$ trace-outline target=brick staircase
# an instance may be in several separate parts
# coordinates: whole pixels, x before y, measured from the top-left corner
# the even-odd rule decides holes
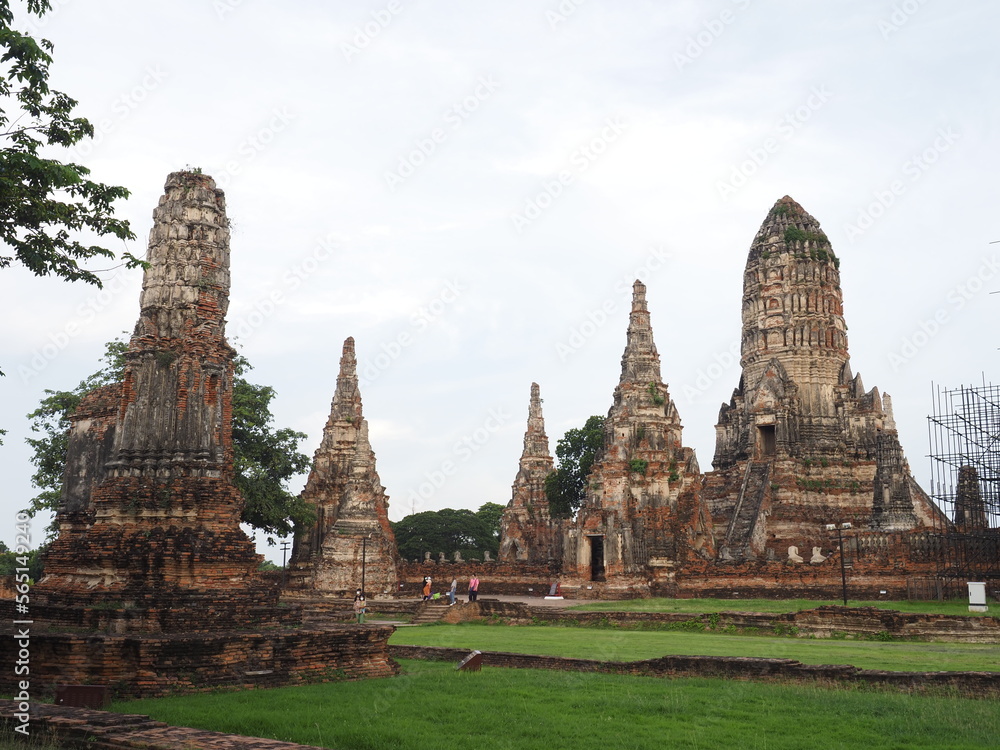
[[[763,500],[767,492],[771,465],[770,462],[748,462],[743,484],[737,504],[725,538],[725,545],[736,560],[752,558],[751,542]]]
[[[432,601],[423,602],[411,621],[411,625],[421,625],[439,622],[448,610],[450,606],[446,600]]]

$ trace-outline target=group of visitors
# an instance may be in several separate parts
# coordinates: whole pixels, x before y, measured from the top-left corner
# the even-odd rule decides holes
[[[470,579],[468,585],[468,601],[473,602],[477,601],[480,581],[477,575],[473,574]],[[432,578],[426,575],[423,579],[423,584],[422,593],[423,601],[427,601],[440,595],[432,595]],[[458,584],[457,578],[453,578],[449,587],[448,594],[450,601],[449,606],[456,604]]]

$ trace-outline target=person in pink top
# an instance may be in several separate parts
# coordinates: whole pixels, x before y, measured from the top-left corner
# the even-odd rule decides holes
[[[477,575],[473,574],[469,582],[469,589],[468,594],[470,603],[477,601],[480,581]]]

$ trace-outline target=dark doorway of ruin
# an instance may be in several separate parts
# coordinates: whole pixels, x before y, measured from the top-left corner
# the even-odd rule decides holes
[[[760,425],[758,428],[758,441],[759,457],[764,458],[773,457],[776,452],[776,437],[774,425]]]
[[[591,553],[591,580],[600,582],[605,581],[604,546],[604,540],[603,536],[590,536]]]

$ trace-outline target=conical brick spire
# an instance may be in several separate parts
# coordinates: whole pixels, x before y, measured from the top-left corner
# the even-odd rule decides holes
[[[358,382],[354,339],[349,337],[344,342],[336,388],[329,415],[302,498],[313,506],[317,516],[313,526],[296,536],[292,555],[290,580],[293,587],[314,589],[329,593],[347,594],[360,587],[363,570],[367,591],[377,593],[394,590],[396,581],[396,550],[394,537],[388,518],[388,500],[376,469],[376,459],[369,440],[368,424],[363,415],[361,395]]]
[[[553,470],[553,463],[544,426],[539,385],[532,382],[531,387],[528,418],[518,472],[512,488],[512,498],[501,517],[500,559],[504,561],[520,560],[541,563],[545,563],[558,558],[559,554],[557,547],[560,541],[557,524],[551,520],[545,488],[545,479]]]
[[[660,382],[661,378],[659,356],[653,338],[646,298],[646,286],[637,279],[633,285],[633,297],[627,336],[626,347],[622,357],[622,370],[620,383],[636,383],[645,385],[651,382]]]
[[[603,576],[627,577],[644,575],[648,559],[676,560],[686,556],[693,536],[707,530],[707,516],[697,500],[699,468],[693,450],[681,446],[682,429],[678,412],[661,377],[659,357],[653,337],[644,284],[637,280],[633,286],[633,297],[620,380],[614,391],[613,402],[604,423],[604,444],[587,478],[586,496],[564,550],[564,564],[572,573],[601,581]]]

